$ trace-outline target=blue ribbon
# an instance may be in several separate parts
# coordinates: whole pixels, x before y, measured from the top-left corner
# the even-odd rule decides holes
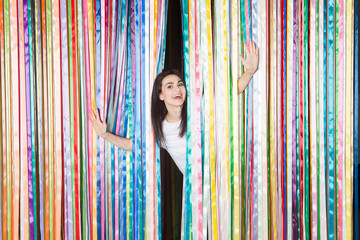
[[[135,143],[136,141],[135,150],[135,209],[135,218],[134,225],[135,229],[134,234],[135,239],[139,238],[141,239],[139,230],[142,229],[142,216],[141,218],[142,210],[142,178],[141,174],[142,158],[142,137],[142,133],[145,133],[142,128],[140,121],[142,117],[142,111],[145,109],[142,109],[142,99],[146,100],[141,97],[142,95],[141,87],[142,83],[141,68],[141,63],[140,61],[142,56],[141,50],[142,50],[140,41],[141,41],[140,29],[141,27],[141,5],[141,1],[135,0],[135,55],[136,61],[135,80],[136,84],[135,89]],[[142,122],[146,122],[145,117]]]
[[[334,175],[335,177],[334,152],[334,98],[334,70],[333,72],[334,57],[333,53],[334,49],[334,43],[333,45],[334,37],[334,0],[330,0],[328,4],[328,50],[329,48],[328,55],[328,115],[328,120],[329,124],[328,128],[329,162],[329,238],[330,240],[334,239],[334,223],[335,209],[334,200],[335,190],[334,186],[335,182]]]
[[[251,6],[252,0],[246,0],[244,1],[248,1],[248,5],[249,19],[249,30],[248,28],[249,33],[249,37],[251,38],[252,36],[252,30],[251,32],[252,26],[251,11]],[[252,39],[250,39],[248,39],[250,40]]]
[[[119,213],[120,217],[119,220],[120,227],[119,228],[119,235],[121,239],[127,239],[126,230],[126,153],[124,149],[119,149],[119,159],[121,160],[121,164],[119,164],[119,183],[121,187],[120,189],[119,204]],[[121,84],[125,86],[124,89],[125,94],[122,94],[122,97],[126,99],[123,101],[124,107],[120,106],[122,110],[120,117],[120,136],[127,137],[127,132],[129,113],[129,99],[131,86],[128,85],[131,81],[131,61],[125,61],[126,69],[124,75],[121,74],[122,78]],[[130,34],[129,25],[125,26],[125,22],[127,22],[129,18],[127,12],[128,14],[128,5],[127,0],[123,0],[120,9],[122,9],[121,14],[121,36],[126,33],[125,43],[121,40],[120,49],[123,54],[127,54],[127,59],[131,59],[130,41],[126,41],[126,39],[130,39]],[[123,48],[127,49],[127,51],[122,51]]]
[[[246,43],[246,33],[245,12],[245,5],[244,0],[240,0],[241,6],[240,11],[241,9],[241,25],[242,31],[241,29],[242,36],[244,39],[244,43]]]
[[[146,68],[145,64],[146,52],[146,44],[149,44],[145,40],[145,30],[146,26],[145,19],[149,14],[145,8],[146,4],[145,1],[140,1],[141,9],[141,54],[141,62],[140,60],[141,68],[141,100],[141,127],[142,131],[141,132],[142,136],[141,139],[142,155],[142,159],[139,163],[139,174],[141,178],[141,183],[145,183],[140,185],[139,192],[141,195],[141,199],[139,207],[139,219],[140,223],[139,226],[139,239],[145,239],[145,222],[146,198],[146,140],[146,125],[149,124],[150,120],[146,118],[146,101],[147,103],[146,94],[147,89],[145,87],[146,81],[148,80],[146,77]]]
[[[328,171],[327,162],[327,150],[328,152],[327,143],[327,134],[328,130],[327,121],[327,90],[326,92],[327,86],[327,53],[328,55],[327,48],[327,31],[328,33],[327,26],[327,1],[324,1],[324,44],[323,48],[324,50],[324,57],[323,61],[324,67],[324,81],[323,86],[324,100],[323,98],[324,106],[324,120],[323,118],[324,124],[324,163],[325,169],[324,167],[325,177],[325,185],[327,185],[327,169]],[[329,189],[325,188],[325,196],[328,196],[328,190]],[[326,211],[328,211],[328,204],[326,204]]]
[[[160,149],[158,144],[156,144],[156,167],[157,185],[157,189],[158,209],[158,239],[162,239],[162,226],[161,209],[161,180],[160,175],[161,177],[160,159]]]
[[[355,56],[354,63],[354,122],[354,226],[354,239],[358,240],[359,238],[359,180],[358,176],[359,160],[359,128],[359,45],[358,47],[359,41],[359,15],[358,17],[359,11],[359,7],[358,2],[359,1],[355,0],[355,8],[354,6],[355,19],[354,23],[355,29],[354,56]]]

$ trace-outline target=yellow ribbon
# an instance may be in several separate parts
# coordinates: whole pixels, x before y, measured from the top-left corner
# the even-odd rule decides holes
[[[232,85],[232,93],[233,104],[232,108],[233,114],[233,151],[234,177],[233,202],[234,206],[233,213],[233,239],[240,239],[240,199],[241,195],[239,185],[239,166],[240,162],[239,155],[239,134],[238,107],[239,109],[237,90],[237,82],[239,75],[239,45],[239,17],[238,12],[240,12],[239,5],[239,1],[232,0],[231,5],[232,6],[231,11],[231,48],[232,52],[231,57],[231,63]]]
[[[353,162],[353,150],[352,143],[353,139],[352,135],[353,131],[352,121],[353,117],[353,85],[352,87],[353,79],[353,42],[354,32],[353,28],[354,24],[353,9],[354,4],[353,0],[346,0],[346,6],[345,11],[346,21],[345,48],[345,55],[346,53],[345,62],[346,60],[345,69],[345,107],[345,152],[345,186],[346,196],[345,200],[346,218],[345,231],[346,235],[346,239],[352,239],[353,227],[353,214],[352,210],[353,202],[353,180],[352,176],[353,168],[352,170]]]
[[[273,3],[273,1],[270,1],[270,49],[270,64],[269,62],[270,70],[270,74],[269,78],[270,84],[270,102],[269,106],[270,128],[269,134],[270,134],[269,140],[270,138],[270,213],[271,225],[270,229],[271,229],[270,235],[272,239],[277,240],[277,234],[276,221],[277,217],[276,200],[276,183],[275,185],[276,178],[275,167],[275,163],[276,155],[275,157],[276,147],[275,143],[276,133],[275,128],[276,106],[276,60],[277,62],[276,55],[276,3]]]
[[[209,85],[209,103],[210,109],[209,107],[210,125],[210,170],[211,198],[211,211],[212,221],[210,225],[212,228],[212,234],[214,240],[218,239],[217,219],[216,200],[216,195],[215,188],[216,190],[215,175],[215,157],[214,120],[214,109],[213,111],[214,98],[212,88],[213,90],[213,68],[212,45],[212,32],[211,5],[211,1],[207,0],[206,2],[207,36],[207,42],[208,64],[208,69],[209,79],[208,77]]]

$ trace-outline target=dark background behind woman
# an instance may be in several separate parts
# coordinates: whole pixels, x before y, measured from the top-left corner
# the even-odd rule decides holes
[[[161,203],[162,235],[162,239],[180,239],[181,235],[181,219],[182,199],[183,177],[180,171],[165,149],[161,149],[160,153],[161,175]],[[169,0],[168,5],[167,26],[166,45],[164,69],[178,69],[183,74],[183,38],[182,33],[180,0]]]

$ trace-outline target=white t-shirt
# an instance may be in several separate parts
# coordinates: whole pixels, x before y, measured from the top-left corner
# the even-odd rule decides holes
[[[163,132],[165,140],[165,143],[161,145],[163,145],[164,149],[166,149],[183,175],[185,174],[186,156],[186,135],[185,133],[183,137],[179,137],[180,127],[181,120],[177,122],[173,123],[169,123],[166,119],[163,122]]]

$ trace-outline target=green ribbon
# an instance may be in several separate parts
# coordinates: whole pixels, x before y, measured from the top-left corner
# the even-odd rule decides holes
[[[309,200],[309,190],[310,192],[309,185],[310,187],[309,178],[309,120],[308,112],[309,110],[308,102],[309,96],[308,87],[309,83],[308,62],[309,55],[308,53],[309,49],[308,45],[309,39],[308,35],[309,29],[309,22],[308,18],[309,18],[308,0],[305,0],[304,3],[304,61],[304,118],[304,134],[305,166],[305,181],[304,185],[305,199],[305,235],[306,239],[310,239],[309,230],[310,211]]]

